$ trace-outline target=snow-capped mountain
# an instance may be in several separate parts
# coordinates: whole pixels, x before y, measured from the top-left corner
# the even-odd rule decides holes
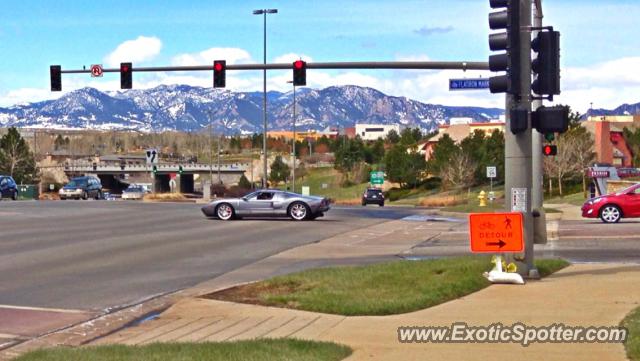
[[[612,110],[602,109],[589,109],[583,117],[585,119],[590,116],[597,116],[620,115],[633,115],[640,114],[640,102],[635,104],[623,104]]]
[[[9,126],[66,129],[108,129],[150,131],[174,130],[185,131],[197,131],[207,127],[212,120],[216,132],[223,131],[228,134],[262,132],[262,92],[239,92],[181,85],[163,85],[152,89],[109,92],[102,92],[92,88],[86,88],[68,93],[58,99],[0,109],[0,128]],[[355,86],[335,86],[319,90],[307,88],[298,89],[296,95],[297,124],[300,129],[323,129],[329,126],[338,128],[351,127],[356,123],[395,124],[420,128],[430,132],[455,117],[467,117],[479,122],[483,122],[500,117],[504,113],[504,109],[468,107],[455,107],[427,104],[402,97],[389,96],[371,88]],[[293,92],[284,93],[272,91],[268,93],[268,121],[270,130],[290,129],[292,122]]]

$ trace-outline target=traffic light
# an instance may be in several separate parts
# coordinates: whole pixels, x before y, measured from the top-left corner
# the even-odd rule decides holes
[[[296,86],[305,86],[306,84],[306,69],[307,65],[305,61],[299,60],[297,60],[293,62],[293,85]]]
[[[51,65],[50,68],[50,75],[51,91],[61,91],[61,66],[59,65]]]
[[[547,156],[556,156],[557,154],[557,146],[555,145],[544,145],[542,150],[544,155]]]
[[[565,106],[558,106],[548,107],[542,106],[532,113],[532,126],[539,132],[543,134],[554,133],[563,133],[567,131],[569,123],[569,108]]]
[[[215,61],[214,62],[214,88],[224,88],[226,85],[226,61],[224,60],[217,60]]]
[[[121,63],[120,66],[120,73],[121,89],[132,89],[132,63],[128,62],[129,63]]]
[[[551,142],[555,140],[555,134],[553,133],[546,133],[544,136],[546,141]]]
[[[179,167],[178,171],[179,175],[182,175],[183,173],[183,166],[181,165],[179,165]]]
[[[153,165],[152,170],[153,174],[156,175],[158,171],[157,166],[155,165]]]
[[[534,93],[541,95],[556,95],[560,94],[560,33],[556,31],[540,31],[535,39],[531,43],[531,49],[539,55],[532,61],[532,70],[537,77],[532,84],[532,89]]]
[[[520,90],[520,0],[490,0],[490,5],[492,9],[505,9],[489,14],[489,25],[491,30],[498,30],[505,29],[505,32],[495,33],[489,35],[489,46],[491,51],[504,51],[504,52],[489,56],[489,67],[491,71],[496,72],[506,71],[507,74],[489,78],[489,85],[491,93],[508,93],[518,97]]]

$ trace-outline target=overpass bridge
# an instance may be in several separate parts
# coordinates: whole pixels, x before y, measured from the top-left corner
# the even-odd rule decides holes
[[[219,171],[222,184],[233,184],[238,182],[240,178],[250,167],[250,163],[229,163],[217,165],[190,163],[185,164],[179,163],[160,163],[155,165],[157,173],[153,174],[153,165],[141,164],[133,164],[93,163],[83,162],[83,163],[64,164],[64,171],[69,176],[94,175],[99,178],[105,188],[118,193],[130,183],[152,183],[156,192],[169,192],[171,188],[171,180],[175,180],[175,189],[183,193],[194,193],[196,175],[206,180],[212,172],[215,183]],[[182,173],[179,172],[182,166]]]

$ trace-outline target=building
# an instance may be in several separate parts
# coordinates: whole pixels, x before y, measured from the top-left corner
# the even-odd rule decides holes
[[[311,130],[304,130],[296,131],[295,135],[296,141],[312,140],[316,140],[324,136],[328,138],[336,138],[338,134],[338,130],[333,130],[330,128],[321,131]],[[291,141],[293,138],[293,131],[268,131],[268,137],[273,138],[283,138],[286,140]]]
[[[355,124],[355,130],[356,136],[358,136],[364,140],[376,140],[382,138],[386,138],[389,132],[393,130],[398,134],[400,134],[400,126],[397,124],[384,125],[382,124]]]
[[[628,128],[632,129],[640,127],[640,116],[637,115],[633,116],[630,115],[626,116],[593,116],[588,118],[582,125],[594,136],[594,151],[596,154],[596,163],[609,164],[619,167],[631,167],[633,155],[630,148],[626,142],[623,135],[623,129]]]
[[[496,121],[485,123],[476,123],[459,121],[452,124],[439,126],[437,134],[428,140],[418,144],[418,152],[425,156],[425,160],[429,160],[435,146],[440,139],[446,134],[456,143],[458,143],[478,130],[482,131],[486,135],[490,135],[493,131],[498,130],[504,132],[505,130],[505,123],[501,121]]]

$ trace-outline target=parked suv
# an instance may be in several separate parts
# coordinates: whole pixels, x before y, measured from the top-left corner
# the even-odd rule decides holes
[[[97,200],[102,198],[102,188],[100,180],[98,178],[87,176],[72,178],[69,183],[64,186],[59,192],[60,199],[63,200],[70,198],[83,199],[93,198]]]
[[[381,207],[384,206],[384,195],[381,189],[373,188],[367,188],[363,194],[362,199],[362,206],[365,206],[370,203],[377,204]]]
[[[17,186],[15,182],[12,177],[8,176],[4,176],[0,175],[0,199],[5,198],[10,198],[17,201],[18,195],[18,191]]]

